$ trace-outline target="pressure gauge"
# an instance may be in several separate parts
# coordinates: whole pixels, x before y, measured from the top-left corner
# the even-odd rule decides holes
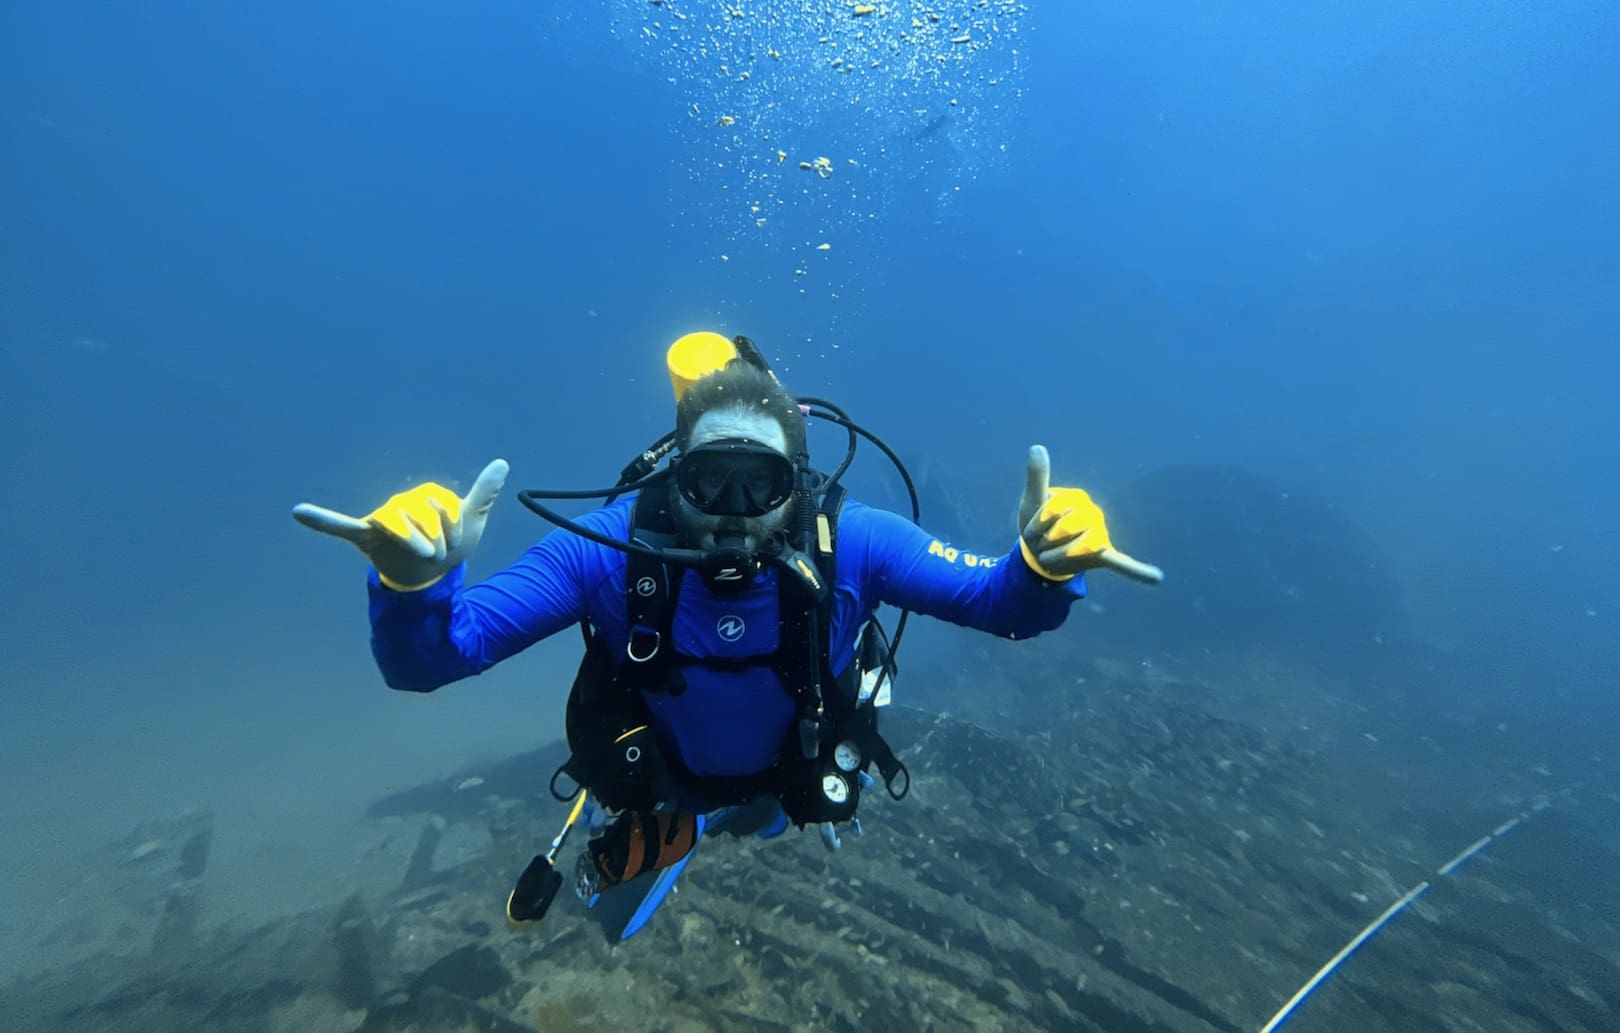
[[[829,773],[824,776],[822,784],[824,795],[832,803],[841,805],[847,802],[849,791],[848,785],[843,777],[835,773]]]
[[[845,772],[853,772],[859,767],[862,759],[859,748],[851,741],[846,740],[836,745],[834,756],[835,762],[838,768]]]

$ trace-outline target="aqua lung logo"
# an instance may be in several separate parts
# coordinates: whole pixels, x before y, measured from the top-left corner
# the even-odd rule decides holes
[[[742,637],[745,631],[745,623],[740,617],[729,615],[723,617],[717,622],[716,629],[721,639],[727,642],[736,642]]]
[[[649,576],[644,576],[638,580],[635,587],[638,594],[644,597],[652,595],[656,591],[657,585],[654,579]]]

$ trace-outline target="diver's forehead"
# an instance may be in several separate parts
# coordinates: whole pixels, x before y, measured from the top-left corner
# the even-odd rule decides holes
[[[691,439],[691,446],[697,446],[728,438],[746,438],[768,446],[785,455],[787,445],[784,431],[777,421],[767,416],[740,410],[715,410],[703,414],[694,424]]]

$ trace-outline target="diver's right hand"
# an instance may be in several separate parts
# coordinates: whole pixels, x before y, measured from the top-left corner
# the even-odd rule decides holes
[[[416,591],[437,582],[474,551],[482,536],[491,510],[510,470],[507,462],[497,458],[482,471],[466,497],[458,497],[449,489],[430,481],[395,495],[367,516],[359,519],[307,503],[294,506],[293,517],[309,528],[350,541],[371,561],[384,585],[398,591]]]

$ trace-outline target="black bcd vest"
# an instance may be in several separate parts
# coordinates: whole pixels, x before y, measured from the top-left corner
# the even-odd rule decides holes
[[[627,556],[625,583],[629,632],[626,656],[615,660],[603,638],[582,622],[586,650],[567,700],[566,731],[571,756],[552,778],[553,795],[566,799],[555,787],[560,774],[591,791],[608,809],[646,811],[661,803],[696,799],[704,809],[740,804],[764,793],[778,797],[790,819],[799,826],[853,820],[859,803],[862,772],[875,763],[892,798],[906,796],[910,775],[878,732],[874,700],[859,701],[862,674],[877,671],[892,678],[894,664],[881,629],[874,620],[864,627],[853,661],[840,678],[831,671],[826,645],[830,638],[837,520],[847,494],[836,484],[820,493],[816,510],[816,545],[811,559],[825,587],[820,599],[791,571],[778,571],[780,628],[775,653],[721,661],[685,656],[674,649],[671,629],[685,569],[638,552]],[[684,692],[683,668],[695,663],[729,669],[750,666],[771,666],[795,703],[796,719],[771,769],[741,778],[700,777],[687,771],[661,748],[648,716],[644,692]],[[632,540],[656,550],[676,544],[676,533],[666,493],[655,489],[638,495],[632,517]]]

